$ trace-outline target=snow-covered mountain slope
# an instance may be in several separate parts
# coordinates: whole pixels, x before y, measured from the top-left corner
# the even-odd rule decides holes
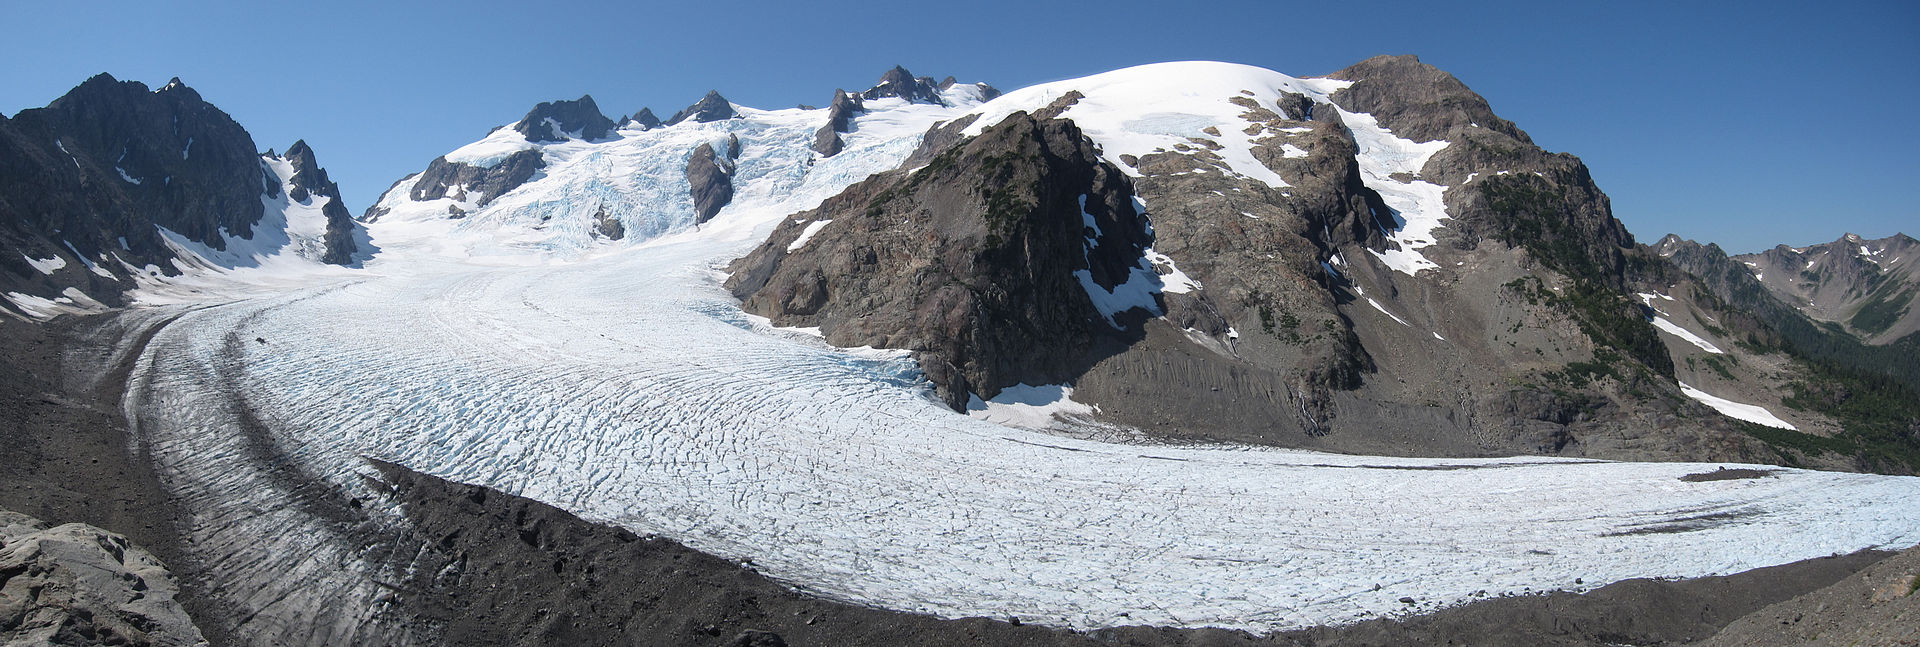
[[[638,244],[659,236],[695,228],[697,218],[692,190],[685,176],[690,157],[703,143],[718,151],[738,150],[730,163],[735,202],[796,200],[796,211],[874,173],[893,168],[915,148],[925,129],[978,103],[977,86],[953,86],[944,95],[949,105],[913,103],[895,97],[872,100],[844,138],[849,152],[824,159],[809,149],[815,132],[827,117],[827,109],[761,110],[734,105],[735,117],[703,122],[694,119],[653,129],[633,121],[602,140],[530,141],[512,126],[498,128],[485,138],[446,154],[444,161],[482,169],[493,168],[518,153],[537,153],[541,170],[497,197],[482,203],[474,184],[450,186],[439,195],[417,195],[418,174],[393,186],[368,213],[384,236],[380,244],[400,247],[431,246],[441,256],[493,258],[501,262],[561,261]],[[615,241],[602,231],[602,220],[618,222],[623,235]]]
[[[156,294],[139,316],[165,321],[132,374],[127,411],[183,506],[197,559],[216,565],[214,586],[256,635],[343,639],[354,609],[375,607],[382,575],[359,559],[361,521],[389,522],[394,511],[358,509],[368,497],[362,455],[552,503],[579,514],[745,561],[807,592],[891,608],[954,616],[1003,616],[1080,628],[1143,624],[1274,629],[1389,615],[1476,596],[1599,585],[1624,578],[1721,573],[1871,547],[1920,544],[1920,479],[1779,469],[1745,480],[1682,479],[1718,465],[1527,458],[1420,459],[1347,456],[1255,447],[1116,444],[1066,438],[978,421],[934,402],[917,366],[895,354],[835,350],[804,331],[778,330],[743,314],[714,270],[756,246],[792,215],[908,158],[929,126],[977,110],[1045,108],[1051,91],[1020,91],[984,105],[867,102],[839,153],[823,160],[809,150],[826,111],[737,109],[739,118],[617,131],[615,139],[534,143],[541,169],[484,206],[443,194],[415,200],[405,181],[386,196],[368,229],[379,252],[362,270],[303,276],[301,285],[219,287]],[[1151,153],[1197,131],[1221,148],[1198,175],[1233,173],[1277,192],[1305,185],[1281,172],[1279,189],[1245,160],[1291,159],[1281,142],[1237,144],[1212,99],[1165,105],[1105,124],[1098,97],[1136,82],[1119,73],[1084,87],[1079,117],[1109,156],[1153,181],[1176,160]],[[1288,112],[1285,91],[1324,93],[1335,84],[1221,64],[1182,64],[1167,93],[1250,90],[1258,110]],[[684,165],[700,144],[724,151],[737,139],[730,204],[698,228]],[[603,211],[626,228],[621,241],[595,240],[593,225]],[[1283,220],[1276,205],[1247,201],[1246,223]],[[1150,210],[1176,199],[1171,183],[1145,189]],[[1332,137],[1343,131],[1322,121],[1303,136]],[[1409,274],[1383,261],[1373,282]],[[1209,290],[1229,277],[1206,273],[1195,280]],[[1206,259],[1168,252],[1183,268]],[[1305,151],[1339,142],[1301,139]],[[1320,268],[1314,256],[1285,262]],[[1237,321],[1246,338],[1261,324]]]
[[[1354,82],[1329,78],[1298,78],[1254,66],[1206,62],[1180,62],[1146,65],[1082,78],[1043,84],[1007,93],[969,114],[978,116],[964,133],[972,136],[1016,110],[1035,111],[1076,92],[1080,96],[1057,115],[1072,120],[1104,148],[1105,159],[1138,176],[1138,159],[1149,154],[1204,149],[1221,162],[1224,171],[1282,190],[1291,185],[1253,153],[1256,147],[1276,147],[1285,158],[1307,158],[1308,151],[1285,140],[1312,131],[1304,125],[1281,128],[1261,127],[1262,115],[1288,115],[1290,102],[1301,120],[1312,118],[1312,110],[1336,111],[1358,145],[1357,160],[1367,187],[1379,192],[1393,210],[1392,248],[1374,252],[1393,269],[1408,274],[1438,266],[1417,251],[1434,243],[1431,231],[1448,218],[1440,195],[1447,188],[1423,180],[1395,181],[1393,174],[1416,175],[1446,141],[1417,142],[1398,137],[1368,115],[1341,110],[1330,97]]]

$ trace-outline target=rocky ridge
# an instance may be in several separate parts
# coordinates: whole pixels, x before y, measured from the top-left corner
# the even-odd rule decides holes
[[[1109,290],[1128,281],[1152,239],[1124,173],[1099,161],[1091,142],[1070,123],[1017,114],[913,173],[896,171],[866,180],[814,210],[790,217],[760,248],[735,263],[727,286],[743,299],[743,309],[790,325],[817,326],[836,345],[902,348],[914,351],[948,405],[962,410],[971,394],[990,396],[1018,383],[1057,383],[1079,372],[1103,339],[1138,335],[1140,316],[1120,318],[1108,325],[1074,274],[1086,271],[1092,282]]]
[[[0,309],[14,316],[41,317],[120,304],[122,292],[135,286],[135,276],[154,277],[178,274],[183,243],[222,253],[235,241],[255,239],[269,201],[281,199],[280,183],[243,127],[176,78],[157,90],[101,73],[43,108],[26,110],[0,123],[0,250],[0,287],[41,300],[8,301]],[[330,198],[327,234],[316,260],[349,265],[361,251],[354,242],[358,227],[339,205],[337,190],[313,160],[311,149],[302,144],[288,154],[299,167],[302,190]],[[178,237],[178,242],[163,238],[161,228]]]
[[[1781,245],[1759,253],[1738,255],[1731,258],[1751,268],[1758,281],[1779,300],[1794,307],[1814,320],[1841,324],[1847,332],[1870,344],[1886,345],[1920,332],[1920,291],[1920,241],[1901,233],[1873,241],[1853,233],[1832,242],[1800,248]]]
[[[678,111],[664,122],[667,127],[690,119],[700,124],[734,118],[738,113],[728,101],[716,91],[709,91],[703,98],[691,105]]]
[[[728,146],[724,156],[716,152],[711,143],[702,143],[690,154],[686,169],[686,178],[689,184],[695,207],[696,217],[695,224],[703,223],[710,219],[732,200],[734,190],[733,185],[734,162],[740,156],[740,145],[737,137],[730,136]]]
[[[584,95],[577,100],[545,102],[539,104],[514,126],[515,131],[522,133],[529,142],[553,142],[571,139],[598,140],[604,138],[614,130],[615,124],[601,113],[590,95]]]

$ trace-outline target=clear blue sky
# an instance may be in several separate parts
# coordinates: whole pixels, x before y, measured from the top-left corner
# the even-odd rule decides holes
[[[0,112],[44,105],[96,72],[157,86],[177,75],[244,125],[263,149],[307,139],[358,213],[394,180],[501,124],[515,121],[537,102],[591,93],[610,118],[649,106],[663,116],[716,88],[735,103],[770,108],[826,103],[833,88],[863,89],[894,63],[923,75],[984,81],[1006,89],[1156,61],[1206,59],[1254,64],[1297,76],[1326,74],[1374,54],[1413,54],[1458,76],[1548,149],[1581,155],[1625,224],[1645,243],[1670,231],[1738,251],[1833,240],[1848,231],[1879,238],[1901,230],[1920,236],[1920,212],[1908,187],[1919,186],[1920,2],[1593,3],[1277,2],[845,2],[835,6],[767,1],[616,3],[586,1],[426,3],[398,2],[6,2],[0,5],[12,28],[0,48]]]

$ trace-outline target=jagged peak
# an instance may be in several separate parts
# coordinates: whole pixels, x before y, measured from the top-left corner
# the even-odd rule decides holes
[[[96,85],[116,85],[120,83],[118,79],[109,73],[105,72],[100,72],[90,77],[81,83],[78,87],[86,87]]]
[[[616,125],[602,113],[590,94],[583,94],[579,99],[544,102],[537,105],[521,120],[513,128],[531,142],[563,141],[573,137],[589,140],[603,139]]]
[[[737,116],[737,112],[731,103],[724,98],[717,90],[711,90],[697,102],[677,112],[664,123],[669,126],[677,124],[689,119],[702,123],[725,120]]]
[[[661,120],[651,111],[650,107],[644,107],[629,117],[623,118],[622,123],[623,126],[629,123],[637,124],[643,129],[651,129],[661,127]]]
[[[916,77],[902,66],[897,65],[882,74],[877,83],[861,95],[867,99],[876,99],[890,97],[900,98],[913,102],[944,105],[938,84],[930,77]]]
[[[313,150],[303,139],[299,139],[287,149],[283,158],[294,164],[296,168],[306,168],[317,167],[317,161]]]

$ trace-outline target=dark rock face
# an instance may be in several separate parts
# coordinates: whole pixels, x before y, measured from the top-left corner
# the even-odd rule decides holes
[[[330,180],[325,169],[320,167],[311,149],[302,139],[289,148],[285,156],[295,171],[291,181],[293,187],[289,192],[289,198],[304,203],[314,197],[331,198],[322,209],[327,219],[322,262],[339,265],[353,265],[355,254],[361,251],[355,241],[354,234],[357,225],[343,203],[336,183]]]
[[[278,195],[278,183],[263,166],[248,132],[177,79],[157,90],[102,74],[92,78],[44,108],[23,110],[10,119],[0,120],[0,251],[0,288],[53,296],[66,287],[76,287],[111,305],[130,284],[118,262],[100,260],[111,254],[135,266],[156,265],[162,273],[173,273],[172,253],[161,240],[156,225],[218,250],[226,248],[222,234],[249,238],[264,212],[261,194]],[[66,259],[68,265],[50,277],[19,261],[22,255]],[[96,264],[113,278],[89,271],[83,261]]]
[[[511,155],[493,167],[485,168],[447,161],[444,157],[436,158],[420,176],[410,193],[410,198],[419,201],[450,197],[460,200],[473,200],[476,205],[483,205],[523,184],[546,165],[539,150],[522,150]]]
[[[649,108],[643,107],[641,110],[628,117],[623,120],[623,125],[630,123],[634,124],[645,130],[650,130],[661,126],[661,122]]]
[[[589,94],[575,100],[540,103],[521,120],[514,125],[514,129],[523,134],[528,141],[537,143],[565,141],[572,137],[588,140],[598,140],[606,138],[615,127],[614,123],[602,114]]]
[[[1016,114],[909,175],[899,170],[871,178],[782,225],[766,244],[733,265],[728,285],[748,310],[786,325],[819,326],[831,344],[912,349],[947,404],[962,409],[971,392],[988,398],[1014,383],[1049,384],[1073,379],[1101,350],[1122,345],[1139,331],[1140,310],[1118,330],[1103,319],[1073,273],[1084,270],[1104,289],[1125,281],[1152,240],[1146,218],[1134,208],[1132,186],[1123,173],[1098,159],[1092,143],[1070,122]],[[805,230],[814,233],[802,247],[787,251]]]
[[[261,216],[262,171],[250,135],[223,112],[201,100],[198,94],[177,81],[151,93],[139,82],[120,82],[104,74],[95,76],[45,108],[25,110],[3,124],[0,164],[4,164],[6,220],[45,234],[63,232],[69,242],[90,244],[80,251],[106,250],[107,232],[88,229],[109,229],[141,247],[130,250],[146,258],[162,253],[156,235],[113,225],[156,224],[217,249],[225,248],[219,232],[245,237]]]
[[[1359,82],[1334,94],[1333,101],[1349,111],[1369,113],[1399,136],[1422,142],[1448,138],[1449,131],[1476,124],[1530,145],[1534,142],[1512,123],[1495,115],[1486,101],[1452,75],[1419,61],[1417,56],[1398,56],[1376,56],[1329,75],[1333,78]]]
[[[829,106],[828,122],[817,131],[812,149],[823,156],[830,157],[844,149],[844,141],[838,134],[851,131],[853,117],[864,110],[859,95],[836,89],[833,99]]]
[[[596,214],[594,221],[594,235],[612,240],[622,240],[625,235],[625,228],[623,223],[606,212],[603,206]]]
[[[891,97],[901,98],[913,102],[945,105],[940,96],[940,85],[930,77],[915,77],[902,67],[896,66],[882,75],[876,85],[862,93],[863,98],[870,100]]]
[[[700,100],[694,104],[677,112],[664,123],[669,126],[691,119],[696,122],[705,123],[734,118],[737,114],[730,103],[716,91],[710,91]]]
[[[719,159],[711,144],[701,144],[690,156],[686,170],[686,176],[691,188],[696,214],[696,224],[705,222],[713,217],[722,208],[730,202],[733,195],[731,158],[725,160]]]

